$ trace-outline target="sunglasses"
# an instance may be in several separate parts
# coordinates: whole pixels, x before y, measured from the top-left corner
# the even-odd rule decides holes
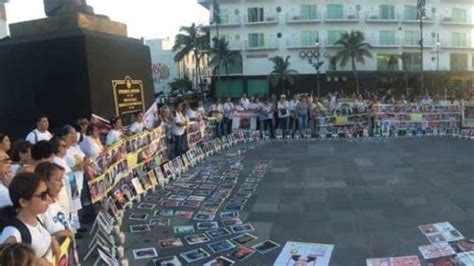
[[[39,194],[35,194],[31,197],[36,197],[41,199],[42,201],[46,201],[48,199],[49,195],[49,191],[47,190],[43,192],[42,192]]]
[[[11,157],[7,157],[2,159],[1,158],[0,163],[10,163],[13,161],[9,158]]]

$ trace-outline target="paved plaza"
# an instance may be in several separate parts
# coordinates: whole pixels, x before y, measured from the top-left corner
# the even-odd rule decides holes
[[[353,265],[365,265],[365,258],[411,255],[420,255],[416,247],[430,243],[416,226],[423,224],[448,221],[467,238],[474,238],[474,142],[445,137],[386,139],[378,140],[302,141],[291,143],[274,142],[262,145],[246,153],[242,175],[246,175],[258,160],[271,161],[272,165],[260,183],[254,196],[249,200],[241,214],[241,220],[252,224],[260,241],[270,239],[282,245],[287,241],[295,241],[334,244],[335,246],[330,265],[348,266]],[[152,246],[157,247],[157,239],[172,235],[172,227],[168,229],[156,230],[146,234],[127,234],[126,252],[129,256],[131,265],[145,265],[150,260],[134,261],[130,250]],[[263,255],[255,254],[243,262],[242,265],[272,265],[282,248]],[[158,249],[159,256],[176,255],[192,248],[186,247],[169,250]],[[125,217],[123,230],[128,231],[128,222]]]

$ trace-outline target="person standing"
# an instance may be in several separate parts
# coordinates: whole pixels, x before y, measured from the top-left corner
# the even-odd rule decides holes
[[[233,112],[234,114],[235,108],[235,107],[233,103],[232,102],[230,97],[226,97],[225,100],[225,102],[223,106],[224,132],[225,135],[231,134],[232,130]]]
[[[298,130],[299,126],[297,117],[296,108],[300,100],[300,99],[299,95],[294,95],[292,101],[291,99],[288,103],[289,115],[289,125],[290,129],[294,131]]]
[[[135,120],[130,127],[130,133],[132,134],[136,134],[142,132],[143,132],[144,128],[145,128],[144,119],[144,115],[142,111],[140,111],[135,114]]]
[[[217,137],[221,137],[223,134],[224,127],[223,120],[223,107],[219,98],[217,98],[214,103],[214,104],[211,105],[211,114],[216,120],[216,131]]]
[[[296,113],[298,120],[298,128],[299,130],[303,130],[307,128],[308,122],[308,113],[309,107],[306,96],[303,96],[297,104],[295,108]]]
[[[180,155],[184,152],[186,139],[186,133],[185,135],[187,124],[188,126],[188,121],[186,117],[183,112],[184,112],[184,103],[182,102],[178,102],[175,107],[173,122],[172,127],[172,133],[175,140],[174,155],[175,157]]]
[[[11,172],[11,176],[15,176],[17,173],[17,171],[23,167],[32,163],[31,150],[32,144],[29,142],[25,140],[17,140],[13,145],[10,153],[12,162]]]
[[[9,192],[13,206],[6,207],[0,210],[0,214],[1,224],[8,225],[1,231],[0,243],[26,243],[31,245],[37,256],[41,258],[41,265],[53,265],[53,254],[59,260],[60,250],[59,244],[55,238],[52,238],[50,234],[38,220],[37,216],[47,211],[50,200],[47,186],[42,177],[32,173],[22,173],[15,176],[9,186]]]
[[[26,140],[30,142],[31,144],[35,144],[40,141],[44,140],[48,141],[52,138],[52,134],[48,131],[49,125],[49,121],[47,116],[43,114],[42,114],[40,115],[39,115],[36,121],[36,128],[27,135]]]
[[[288,127],[288,123],[289,111],[288,101],[286,99],[286,94],[285,96],[284,94],[280,96],[280,99],[277,104],[278,116],[279,126],[282,130],[283,131],[283,135],[286,136],[287,131]]]
[[[10,172],[11,174],[11,160],[7,153],[0,151],[0,208],[13,205],[12,201],[11,201],[8,189],[11,179]]]
[[[100,132],[98,127],[94,124],[90,124],[87,128],[86,135],[83,141],[80,143],[80,147],[82,151],[87,157],[91,158],[95,158],[102,154],[105,150],[105,148],[100,139]]]
[[[274,127],[273,123],[274,115],[274,111],[273,104],[269,98],[266,98],[265,101],[262,106],[263,122],[263,127],[265,131],[269,130],[269,134],[270,138],[274,138]]]
[[[11,144],[10,139],[7,134],[1,133],[0,134],[0,150],[6,152],[4,153],[8,153],[9,152],[11,148]]]
[[[106,145],[109,146],[110,146],[117,142],[121,140],[123,136],[122,127],[122,119],[119,117],[113,117],[110,119],[110,123],[112,127],[112,129],[108,132],[106,140]]]

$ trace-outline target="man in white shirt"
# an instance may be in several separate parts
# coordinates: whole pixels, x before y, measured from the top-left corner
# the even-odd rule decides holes
[[[250,101],[247,97],[246,94],[243,94],[242,98],[240,100],[242,105],[244,109],[248,109],[249,103],[250,105]]]
[[[288,102],[289,118],[289,125],[291,129],[296,130],[298,129],[298,121],[296,118],[296,107],[300,101],[300,96],[298,95],[294,95],[293,99]]]
[[[48,131],[49,125],[49,121],[47,116],[42,114],[43,115],[38,116],[36,123],[36,128],[27,135],[26,140],[30,142],[31,144],[35,144],[40,141],[43,140],[49,141],[52,137],[52,134]]]

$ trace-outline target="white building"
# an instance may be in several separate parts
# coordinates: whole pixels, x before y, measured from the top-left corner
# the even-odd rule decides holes
[[[196,90],[200,87],[206,86],[209,82],[210,72],[208,69],[207,64],[208,59],[205,54],[200,62],[200,66],[198,70],[200,73],[200,80],[196,84],[196,66],[194,54],[191,52],[187,55],[179,62],[174,61],[175,52],[171,51],[174,44],[174,39],[167,38],[169,39],[155,39],[147,40],[146,43],[150,48],[155,93],[164,92],[169,94],[171,87],[168,85],[176,79],[188,78],[192,83],[192,87]]]
[[[169,39],[152,39],[145,42],[150,48],[154,84],[154,88],[155,94],[162,92],[168,93],[170,89],[169,83],[179,78],[179,64],[174,61],[174,52],[172,51],[173,41]]]
[[[4,3],[7,1],[4,1],[0,0],[0,40],[8,35],[7,27],[8,27],[7,23],[7,19],[5,5]]]
[[[296,70],[302,75],[311,75],[314,83],[315,68],[309,64],[309,56],[314,56],[314,50],[319,43],[320,60],[324,61],[320,72],[325,74],[323,80],[327,86],[336,80],[350,80],[351,76],[339,74],[350,69],[350,65],[343,69],[330,63],[338,48],[334,44],[343,31],[357,30],[363,32],[367,41],[374,47],[370,50],[374,58],[366,60],[365,65],[357,64],[357,69],[368,72],[395,70],[403,70],[402,60],[398,60],[398,67],[388,60],[395,55],[406,55],[407,70],[414,71],[420,70],[420,25],[417,15],[417,0],[411,0],[268,0],[217,0],[220,11],[219,35],[229,41],[229,47],[242,51],[242,73],[237,73],[244,78],[243,84],[232,84],[236,87],[243,86],[251,94],[255,83],[262,87],[264,77],[271,72],[272,64],[268,58],[278,55],[283,57],[290,56],[291,68]],[[423,25],[424,52],[423,67],[425,71],[452,71],[460,74],[464,81],[473,80],[474,62],[474,0],[426,0],[426,14]],[[216,24],[212,23],[213,5],[214,0],[197,0],[211,11],[211,37],[216,36]]]

